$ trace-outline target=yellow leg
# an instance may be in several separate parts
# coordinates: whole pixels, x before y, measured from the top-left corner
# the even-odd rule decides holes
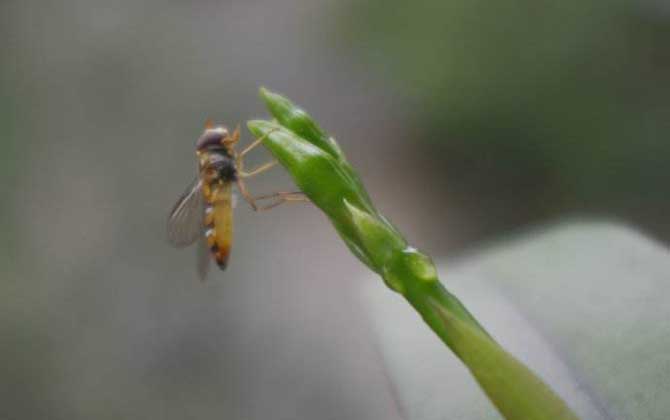
[[[254,197],[249,193],[244,182],[243,178],[249,178],[262,173],[270,169],[276,165],[278,161],[272,161],[262,165],[249,172],[244,171],[244,164],[243,157],[260,144],[275,130],[271,130],[253,142],[235,156],[238,178],[236,182],[241,195],[249,204],[253,210],[258,211],[268,210],[286,202],[302,202],[309,201],[302,192],[282,192]],[[275,201],[265,206],[258,206],[257,200],[275,199]],[[239,126],[231,137],[236,142],[239,137]]]
[[[257,175],[266,171],[274,166],[278,162],[274,161],[265,164],[249,172],[244,172],[244,164],[243,157],[253,149],[263,142],[267,137],[274,129],[261,137],[257,139],[239,153],[235,155],[235,159],[238,173],[241,178],[248,178]],[[236,129],[236,134],[238,131]]]
[[[302,192],[281,192],[253,197],[248,191],[244,183],[241,179],[238,179],[237,184],[242,197],[247,201],[254,211],[263,211],[268,210],[287,202],[309,202],[309,201]],[[269,199],[276,199],[276,201],[264,206],[259,206],[256,201],[266,200]]]
[[[255,199],[251,196],[247,190],[244,182],[242,178],[238,178],[237,183],[238,189],[243,198],[247,201],[254,211],[258,211],[258,207],[256,204]]]
[[[264,206],[258,207],[258,211],[262,211],[269,210],[280,205],[284,203],[295,202],[309,202],[309,198],[308,200],[302,192],[277,192],[277,193],[259,196],[254,198],[254,200],[262,200],[274,198],[277,200],[270,204]]]
[[[238,154],[238,159],[240,159],[243,157],[253,149],[263,142],[272,132],[276,131],[276,129],[273,129],[265,134],[261,137],[257,139],[244,149]]]
[[[238,158],[240,158],[240,159],[264,141],[265,138],[259,138],[254,141],[248,146],[240,152],[239,151]]]
[[[258,167],[250,172],[246,172],[240,169],[238,171],[238,175],[243,178],[249,178],[264,172],[270,169],[276,165],[278,161],[272,161]]]

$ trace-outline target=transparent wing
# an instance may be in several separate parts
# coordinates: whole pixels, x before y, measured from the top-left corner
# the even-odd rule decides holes
[[[210,250],[203,232],[202,238],[198,240],[197,251],[197,270],[198,276],[201,281],[205,281],[209,268],[211,256]]]
[[[192,244],[202,235],[204,211],[204,198],[202,192],[202,181],[196,178],[189,186],[183,195],[179,199],[170,213],[167,224],[167,233],[169,243],[176,247],[184,247]]]

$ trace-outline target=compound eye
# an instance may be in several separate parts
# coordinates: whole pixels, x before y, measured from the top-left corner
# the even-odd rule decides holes
[[[196,149],[199,150],[205,149],[213,147],[221,147],[223,139],[228,136],[228,131],[225,127],[221,126],[206,129],[203,133],[198,139],[196,143]]]

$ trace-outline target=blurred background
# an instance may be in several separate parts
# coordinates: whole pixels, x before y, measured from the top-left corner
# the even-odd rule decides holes
[[[478,0],[361,1],[257,0],[238,1],[4,0],[0,3],[0,193],[0,227],[4,233],[0,255],[0,419],[267,419],[400,419],[357,289],[367,270],[348,252],[324,217],[308,205],[285,206],[257,215],[241,202],[236,211],[236,237],[231,264],[226,273],[212,272],[208,283],[196,281],[194,251],[170,249],[164,238],[167,212],[195,174],[194,142],[208,117],[231,126],[266,114],[256,94],[260,84],[283,93],[306,108],[337,139],[361,175],[379,208],[418,246],[439,259],[457,255],[524,228],[569,217],[615,218],[634,225],[663,241],[668,241],[670,122],[670,8],[665,1],[571,0],[550,3],[522,0],[502,4]],[[249,183],[257,194],[291,188],[290,179],[278,169]],[[262,163],[270,156],[259,150],[249,163]]]

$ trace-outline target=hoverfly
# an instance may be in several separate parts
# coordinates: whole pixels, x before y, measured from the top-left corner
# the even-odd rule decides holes
[[[239,192],[254,210],[267,210],[285,202],[294,201],[306,201],[301,192],[280,192],[256,197],[252,197],[246,189],[243,179],[259,174],[273,167],[277,162],[271,161],[249,172],[243,171],[243,157],[265,139],[258,138],[238,154],[235,149],[240,137],[239,125],[231,135],[226,127],[208,122],[204,131],[196,142],[196,155],[198,162],[198,174],[174,206],[169,216],[167,224],[168,241],[177,248],[188,246],[199,240],[198,251],[198,275],[203,281],[207,273],[210,258],[214,259],[221,270],[225,269],[228,263],[233,240],[233,210],[235,197],[232,192],[233,184],[237,186]],[[270,204],[258,207],[257,200],[275,199]]]

